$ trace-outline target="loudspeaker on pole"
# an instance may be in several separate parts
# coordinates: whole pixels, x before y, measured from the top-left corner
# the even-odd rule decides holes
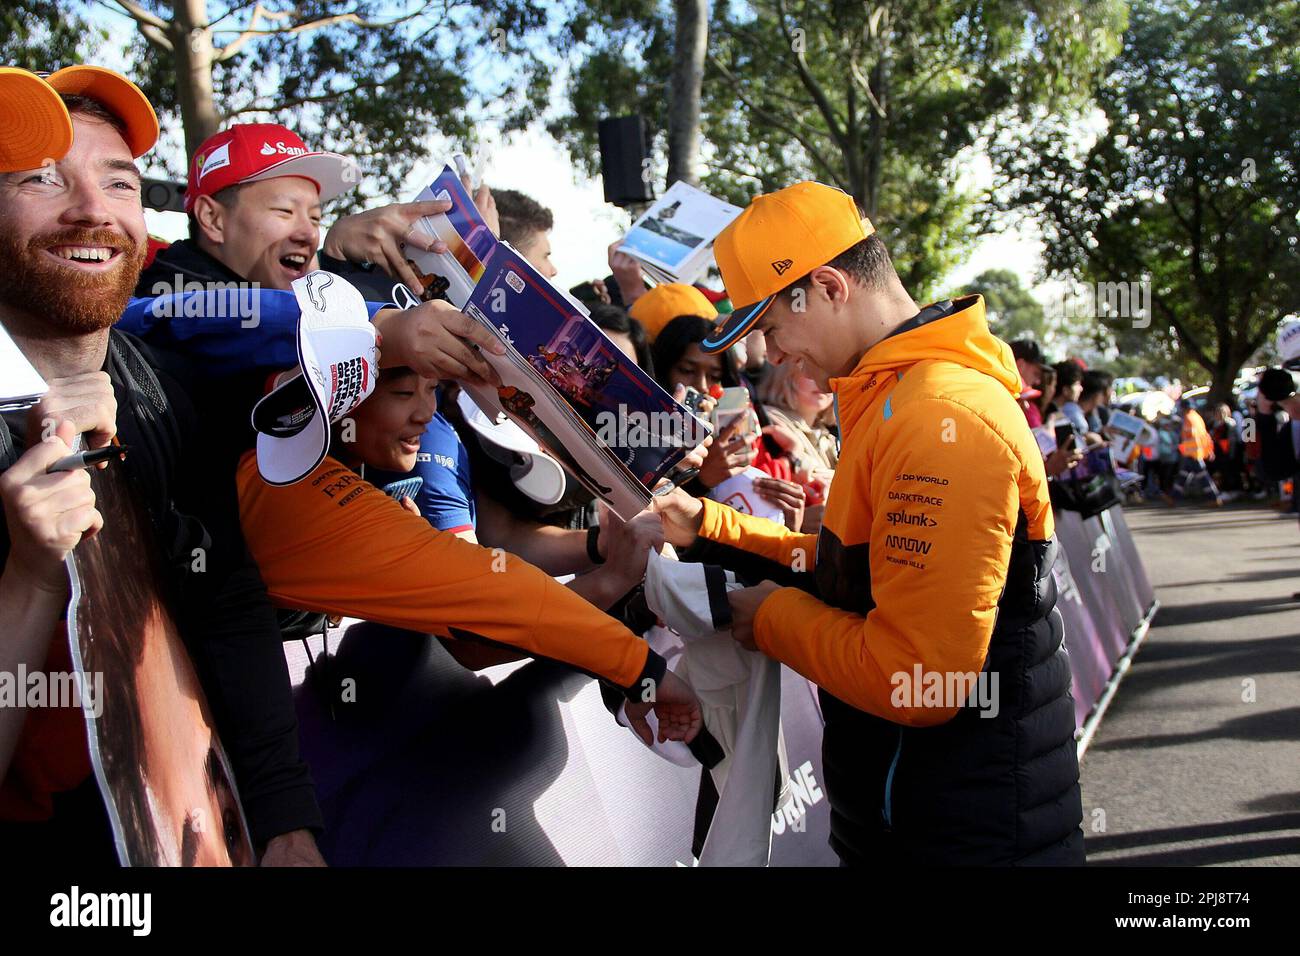
[[[604,118],[597,123],[604,195],[606,201],[619,206],[625,206],[653,202],[654,196],[651,181],[650,157],[644,118],[639,115]]]

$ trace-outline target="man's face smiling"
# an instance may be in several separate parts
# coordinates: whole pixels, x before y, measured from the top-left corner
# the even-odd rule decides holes
[[[830,392],[830,379],[850,373],[856,357],[846,360],[839,336],[839,313],[834,296],[846,290],[833,290],[816,277],[823,269],[834,274],[831,286],[846,282],[839,273],[822,266],[813,273],[814,281],[807,286],[781,292],[754,327],[763,332],[767,347],[767,360],[774,364],[794,363],[796,370],[811,379],[821,391]]]
[[[61,160],[38,169],[0,175],[0,256],[5,264],[0,280],[0,302],[42,318],[50,331],[78,334],[106,328],[119,316],[137,280],[144,254],[146,228],[141,203],[140,176],[124,139],[111,125],[97,118],[73,114],[74,139],[72,148]]]
[[[245,280],[258,283],[265,288],[289,290],[294,280],[317,268],[316,255],[320,238],[321,204],[316,184],[300,177],[283,176],[243,185],[228,206],[213,202],[208,238],[222,262]]]

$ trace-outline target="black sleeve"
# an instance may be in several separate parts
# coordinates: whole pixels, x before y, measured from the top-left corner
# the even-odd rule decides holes
[[[740,549],[698,537],[696,542],[685,549],[679,549],[679,559],[684,562],[716,565],[734,572],[739,580],[749,586],[754,586],[765,580],[770,580],[784,587],[795,587],[820,598],[813,571],[796,572],[785,564]]]
[[[186,443],[179,453],[170,488],[177,511],[198,519],[209,538],[201,572],[191,560],[184,574],[181,605],[186,641],[234,768],[242,802],[255,843],[260,846],[274,836],[299,829],[322,830],[323,821],[308,768],[300,756],[292,688],[273,606],[240,530],[235,474],[237,458],[223,442],[206,442],[203,436],[221,430],[219,425],[210,430],[183,389],[164,372],[158,376],[175,411]],[[199,402],[207,401],[201,382],[195,382]],[[214,402],[207,414],[222,414]]]
[[[1257,436],[1260,443],[1260,467],[1266,478],[1275,481],[1280,481],[1292,477],[1299,469],[1290,433],[1291,426],[1289,422],[1279,422],[1277,415],[1260,413],[1254,417]]]

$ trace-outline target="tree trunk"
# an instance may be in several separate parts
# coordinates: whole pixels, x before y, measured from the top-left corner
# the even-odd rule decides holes
[[[1234,343],[1232,347],[1220,347],[1215,359],[1209,395],[1209,399],[1214,402],[1224,402],[1232,406],[1232,388],[1237,375],[1248,356],[1239,354],[1240,349]]]
[[[855,197],[866,211],[868,217],[874,220],[878,212],[883,171],[887,116],[881,116],[879,111],[873,105],[868,107],[871,111],[868,132],[869,139],[866,152],[866,174],[861,193]],[[888,39],[881,36],[879,56],[871,71],[869,78],[873,94],[883,110],[888,110]]]
[[[668,185],[679,180],[698,186],[696,171],[699,159],[701,95],[708,36],[708,0],[674,0],[676,19],[674,57],[668,123]]]
[[[172,0],[174,15],[170,31],[176,67],[177,90],[184,132],[187,155],[192,157],[204,140],[218,131],[220,120],[214,101],[212,75],[214,49],[205,0]]]

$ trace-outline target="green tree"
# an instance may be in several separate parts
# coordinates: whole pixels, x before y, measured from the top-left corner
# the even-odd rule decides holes
[[[77,61],[84,52],[96,50],[107,38],[107,31],[88,22],[79,13],[54,0],[10,0],[0,12],[0,64],[50,72],[61,66]]]
[[[230,122],[280,121],[303,133],[313,147],[337,150],[355,157],[382,192],[392,194],[413,165],[428,155],[429,135],[435,130],[454,139],[473,141],[475,124],[491,119],[510,129],[528,124],[546,104],[550,67],[528,38],[551,29],[546,5],[525,0],[348,0],[76,0],[54,3],[43,0],[19,0],[18,28],[0,37],[0,60],[36,70],[91,57],[101,48],[106,32],[85,33],[92,8],[100,18],[116,16],[135,30],[126,54],[132,78],[145,90],[164,121],[179,121],[187,156],[210,134]],[[172,175],[184,175],[184,164],[173,158],[163,164]]]
[[[1042,344],[1048,333],[1043,306],[1023,285],[1015,272],[1004,269],[991,269],[983,272],[962,290],[983,295],[990,326],[996,335],[1008,342],[1024,337],[1030,337]]]
[[[802,178],[815,178],[850,191],[877,223],[909,287],[924,298],[936,280],[963,257],[976,235],[974,196],[964,179],[964,160],[990,126],[1017,106],[1038,103],[1068,114],[1076,110],[1107,59],[1115,52],[1123,21],[1123,0],[934,0],[928,3],[828,0],[758,0],[714,3],[709,26],[709,46],[701,109],[707,189],[739,202]],[[549,125],[576,159],[595,170],[595,126],[599,117],[629,112],[643,113],[659,138],[672,122],[673,97],[665,82],[673,70],[673,8],[653,0],[598,0],[571,22],[580,55],[569,80],[572,110]]]
[[[1300,123],[1296,87],[1300,66],[1300,5],[1293,0],[1137,0],[1123,46],[1097,95],[1105,124],[1092,143],[1055,118],[1039,118],[1030,133],[1001,141],[993,152],[1009,186],[1002,202],[1038,219],[1046,242],[1046,267],[1052,275],[1092,285],[1149,281],[1150,315],[1101,314],[1096,325],[1125,355],[1144,350],[1156,365],[1171,365],[1176,351],[1208,373],[1215,397],[1225,398],[1240,367],[1267,341],[1282,318],[1300,309]]]

